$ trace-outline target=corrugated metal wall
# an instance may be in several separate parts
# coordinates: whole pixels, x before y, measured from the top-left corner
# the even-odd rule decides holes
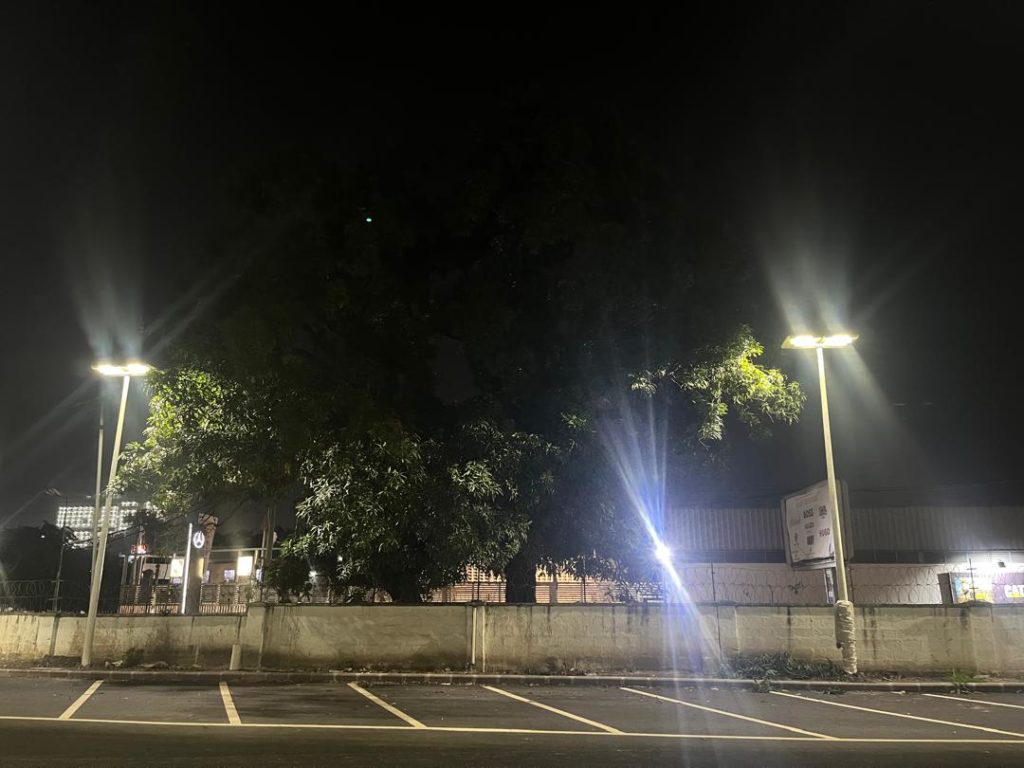
[[[890,550],[911,551],[1024,550],[1024,507],[908,507],[852,509],[852,522],[854,550]],[[694,552],[715,551],[784,550],[781,509],[771,508],[725,509],[679,508],[668,516],[666,538],[677,549]]]
[[[878,550],[1013,550],[1024,549],[1024,507],[905,507],[893,508],[853,509],[853,535],[855,548]]]
[[[781,550],[785,548],[780,508],[725,509],[683,508],[677,510],[670,516],[666,537],[674,547],[687,551],[759,550]]]

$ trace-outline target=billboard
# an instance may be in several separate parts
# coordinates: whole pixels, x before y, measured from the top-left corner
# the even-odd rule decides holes
[[[810,569],[835,567],[835,552],[831,506],[827,482],[821,482],[784,498],[781,503],[787,556],[790,567]],[[846,535],[843,542],[847,544],[846,558],[852,557],[849,548],[850,536]]]
[[[993,573],[983,572],[957,572],[949,573],[952,600],[954,604],[967,603],[976,601],[999,604],[1024,604],[1024,572],[1000,571]]]

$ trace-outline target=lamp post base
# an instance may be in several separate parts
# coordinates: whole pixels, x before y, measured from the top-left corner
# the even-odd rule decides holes
[[[837,646],[842,650],[842,661],[841,666],[846,674],[852,675],[857,673],[856,632],[854,608],[852,602],[845,600],[840,600],[835,603],[835,633]]]

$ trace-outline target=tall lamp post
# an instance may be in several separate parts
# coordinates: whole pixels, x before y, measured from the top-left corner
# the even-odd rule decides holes
[[[111,509],[120,453],[127,399],[131,378],[144,376],[151,371],[151,366],[138,362],[130,362],[123,365],[104,363],[94,365],[93,370],[104,376],[122,378],[122,389],[111,462],[96,546],[90,590],[89,605],[81,662],[82,667],[91,667],[93,645],[109,530]]]
[[[837,599],[835,607],[836,641],[842,652],[842,667],[847,674],[856,674],[857,665],[854,609],[849,597],[836,478],[834,464],[826,382],[824,350],[848,347],[859,337],[855,334],[844,333],[824,336],[819,336],[808,334],[789,336],[783,342],[783,349],[814,349],[816,353],[823,426],[828,489],[835,556]]]
[[[92,523],[91,566],[90,576],[96,569],[96,563],[99,534],[98,528],[102,514],[102,475],[104,428],[104,412],[102,390],[99,397],[99,418],[97,452],[97,462],[95,480],[94,511]]]

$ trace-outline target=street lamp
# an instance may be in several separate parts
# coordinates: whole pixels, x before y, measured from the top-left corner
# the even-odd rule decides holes
[[[117,365],[106,362],[93,366],[93,370],[104,376],[122,378],[122,389],[109,476],[104,501],[98,539],[96,543],[90,591],[89,606],[81,660],[82,667],[91,667],[93,644],[109,529],[113,490],[116,480],[129,387],[132,376],[145,376],[152,370],[151,366],[137,361],[130,361],[124,364]]]
[[[814,349],[816,353],[821,403],[828,488],[835,557],[838,600],[835,607],[837,643],[842,650],[844,672],[855,674],[857,670],[855,635],[855,616],[849,596],[835,473],[827,395],[824,355],[824,350],[848,347],[859,337],[855,334],[839,333],[828,335],[817,335],[805,334],[789,336],[783,342],[783,349]]]

